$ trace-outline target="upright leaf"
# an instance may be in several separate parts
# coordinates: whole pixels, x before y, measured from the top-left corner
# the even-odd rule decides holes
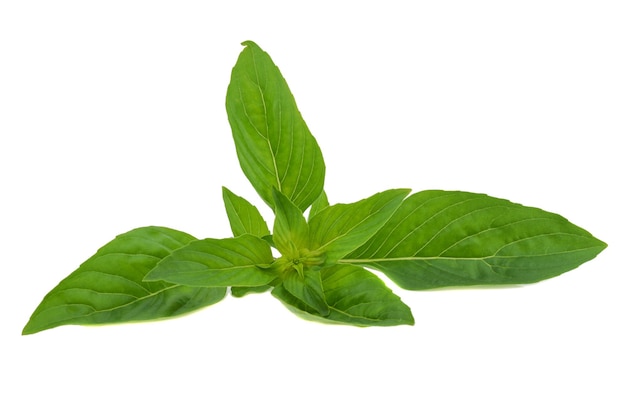
[[[104,246],[47,294],[32,315],[22,334],[29,334],[63,325],[75,324],[79,325],[102,324],[155,319],[180,315],[218,302],[225,296],[226,288],[196,288],[163,282],[147,282],[143,280],[145,275],[156,266],[159,261],[196,239],[194,237],[182,232],[162,227],[145,227],[132,230],[119,236]]]
[[[376,194],[370,197],[351,204],[337,204],[327,207],[312,218],[309,222],[311,246],[311,250],[320,250],[325,252],[327,262],[331,263],[343,257],[364,243],[379,230],[395,211],[411,190],[399,189],[401,190],[390,190]]]
[[[223,186],[223,197],[227,214],[231,228],[235,237],[245,234],[250,234],[261,238],[270,234],[268,227],[266,223],[256,207],[243,198],[236,195]]]
[[[322,191],[318,197],[313,203],[311,206],[309,213],[309,220],[314,216],[320,212],[322,210],[329,206],[329,202],[325,191]]]
[[[276,188],[285,195],[302,211],[309,207],[322,191],[324,182],[325,166],[319,146],[304,121],[286,82],[268,54],[251,41],[247,41],[232,71],[230,84],[227,91],[226,108],[234,139],[241,168],[253,186],[265,202],[274,207],[272,188]]]
[[[329,311],[327,315],[323,316],[313,308],[309,306],[279,286],[273,290],[272,294],[280,300],[290,309],[304,318],[325,322],[347,324],[359,326],[389,326],[406,324],[413,325],[414,321],[410,308],[397,296],[376,276],[370,272],[357,266],[341,265],[336,265],[323,268],[321,272],[323,288]]]
[[[277,249],[283,254],[291,258],[297,258],[301,249],[308,247],[308,225],[302,213],[288,198],[275,189],[273,193],[276,215],[272,237]]]
[[[401,287],[408,289],[425,289],[449,286],[532,283],[564,273],[595,257],[607,245],[581,228],[558,215],[485,195],[464,192],[432,190],[414,194],[405,200],[386,224],[366,243],[340,262],[372,267],[382,271]]]
[[[145,281],[163,280],[173,283],[183,284],[189,286],[216,287],[239,286],[261,286],[270,283],[275,277],[267,268],[272,264],[273,258],[269,244],[260,238],[247,234],[235,238],[223,239],[206,239],[194,241],[174,252],[164,259],[145,277]]]
[[[246,234],[251,234],[264,239],[271,244],[273,243],[270,232],[266,223],[256,207],[243,198],[236,195],[223,186],[223,196],[229,220],[234,236]],[[260,286],[231,286],[231,295],[239,298],[251,293],[261,293],[270,289],[272,285],[264,285]]]

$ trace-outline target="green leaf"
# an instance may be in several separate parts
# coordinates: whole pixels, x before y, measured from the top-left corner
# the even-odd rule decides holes
[[[273,193],[276,215],[273,231],[272,239],[278,250],[285,256],[291,258],[295,258],[299,257],[301,249],[308,247],[308,225],[300,209],[291,202],[285,195],[274,189]]]
[[[284,303],[290,310],[307,319],[325,322],[346,324],[360,326],[390,326],[406,324],[413,325],[414,321],[410,308],[397,296],[376,276],[363,268],[347,265],[337,265],[323,268],[321,272],[323,288],[330,312],[324,317],[285,290],[278,287],[273,290],[272,294]]]
[[[338,204],[327,207],[312,218],[309,223],[310,245],[311,249],[325,252],[327,263],[332,263],[354,250],[365,242],[377,232],[392,215],[410,191],[406,189],[384,191],[352,204]]]
[[[414,194],[405,200],[386,224],[365,244],[340,262],[372,267],[380,270],[401,287],[414,290],[453,286],[532,283],[564,273],[593,258],[605,248],[606,244],[558,215],[485,195],[465,192],[432,190]]]
[[[261,238],[270,234],[270,232],[266,223],[256,207],[243,198],[236,195],[223,186],[223,197],[227,214],[233,234],[236,237],[245,234],[250,234]]]
[[[261,238],[266,241],[270,246],[275,248],[276,247],[273,240],[273,236],[270,234],[266,235]]]
[[[319,146],[304,121],[286,82],[268,54],[251,41],[247,41],[232,71],[230,84],[227,91],[226,108],[242,170],[261,197],[269,206],[274,207],[272,188],[276,188],[285,195],[302,211],[309,207],[323,190],[325,167]]]
[[[231,293],[233,297],[241,298],[246,295],[254,293],[262,293],[268,291],[273,286],[269,285],[265,285],[261,286],[257,286],[245,287],[235,286],[231,288]]]
[[[161,280],[191,286],[214,287],[241,286],[259,286],[266,285],[274,279],[275,275],[267,269],[274,260],[268,243],[255,236],[245,234],[236,238],[220,239],[205,239],[192,242],[163,259],[145,278],[146,281]]]
[[[322,191],[319,196],[313,203],[309,212],[309,220],[314,216],[320,212],[322,210],[329,206],[329,202],[325,191]]]
[[[326,302],[322,285],[321,274],[320,270],[304,269],[301,263],[299,269],[288,272],[284,277],[282,285],[288,292],[321,315],[325,316],[329,314],[329,308]]]
[[[195,288],[162,282],[144,282],[144,277],[159,261],[178,249],[193,241],[194,237],[179,231],[162,227],[145,227],[132,230],[119,236],[104,246],[47,294],[34,312],[23,330],[23,334],[30,334],[63,325],[80,325],[103,324],[156,319],[180,315],[218,302],[225,296],[226,288]]]

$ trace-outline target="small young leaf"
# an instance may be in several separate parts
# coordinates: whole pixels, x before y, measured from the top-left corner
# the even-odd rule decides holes
[[[332,263],[354,250],[365,242],[379,230],[395,211],[411,190],[399,189],[382,192],[357,202],[349,204],[337,204],[327,207],[312,218],[309,223],[310,245],[311,250],[325,251],[327,263]]]
[[[465,192],[432,190],[415,193],[405,200],[390,219],[369,241],[339,262],[378,268],[401,287],[414,290],[453,286],[532,283],[555,276],[575,268],[594,257],[606,247],[605,243],[558,215],[485,195]]]
[[[47,294],[32,315],[22,334],[30,334],[63,325],[79,325],[102,324],[155,319],[180,315],[218,302],[225,296],[226,288],[195,288],[162,282],[149,282],[143,281],[144,276],[163,258],[194,240],[194,237],[179,231],[162,227],[145,227],[132,230],[117,237],[102,248]]]
[[[267,53],[251,41],[247,41],[232,71],[230,84],[227,91],[226,108],[242,170],[261,197],[269,206],[274,207],[272,188],[276,188],[285,195],[302,211],[309,207],[322,191],[324,182],[325,166],[319,146],[302,118],[295,101],[284,78]]]
[[[256,207],[243,198],[236,195],[223,186],[223,197],[227,214],[233,234],[236,237],[245,234],[250,234],[261,238],[270,234],[270,232],[266,223]]]
[[[344,265],[337,265],[323,268],[321,272],[324,292],[329,309],[329,314],[323,317],[312,308],[279,286],[273,289],[272,294],[284,303],[288,308],[304,318],[324,322],[337,323],[361,326],[390,326],[406,324],[413,325],[414,321],[410,308],[383,283],[378,277],[366,270],[356,266]]]
[[[277,248],[282,254],[292,258],[298,257],[300,249],[308,247],[308,226],[301,210],[290,201],[285,195],[274,189],[273,194],[276,215],[272,238]]]
[[[174,252],[163,260],[145,277],[145,281],[163,280],[189,286],[216,287],[239,286],[261,286],[270,283],[276,276],[267,269],[274,260],[268,243],[255,236],[245,234],[236,238],[222,239],[205,239],[192,242]]]
[[[301,266],[299,271],[292,271],[284,275],[284,279],[282,286],[292,295],[314,310],[321,315],[326,317],[329,313],[329,308],[326,302],[322,285],[321,274],[320,270],[305,269],[303,270]]]
[[[319,196],[313,203],[311,206],[309,213],[309,220],[314,216],[320,212],[322,210],[329,206],[329,202],[325,191],[322,191]]]
[[[271,246],[273,243],[268,226],[256,207],[243,198],[236,195],[223,186],[223,197],[230,225],[235,237],[245,234],[250,234],[266,240]],[[272,285],[263,285],[259,286],[231,286],[231,296],[239,298],[251,293],[261,293],[270,289]]]

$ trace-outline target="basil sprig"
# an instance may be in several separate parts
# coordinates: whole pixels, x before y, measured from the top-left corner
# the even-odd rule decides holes
[[[388,326],[415,323],[410,308],[367,268],[382,272],[401,288],[414,290],[461,286],[521,284],[537,282],[566,272],[597,256],[607,245],[559,215],[479,193],[433,190],[413,193],[407,189],[391,189],[350,204],[330,204],[324,190],[325,164],[318,144],[305,123],[286,82],[268,54],[248,40],[233,69],[226,97],[226,107],[241,168],[263,201],[275,212],[272,232],[255,206],[224,187],[222,193],[233,237],[224,239],[199,239],[179,231],[162,227],[135,228],[107,243],[46,295],[22,331],[25,335],[67,324],[90,325],[155,319],[176,316],[219,302],[229,290],[236,297],[268,290],[289,309],[306,319],[359,326]]]

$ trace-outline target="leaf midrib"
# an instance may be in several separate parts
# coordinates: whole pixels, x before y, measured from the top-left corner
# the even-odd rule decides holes
[[[74,305],[84,306],[95,310],[87,314],[68,318],[61,321],[56,321],[53,323],[44,326],[51,327],[63,325],[65,323],[57,324],[57,322],[64,322],[74,320],[79,320],[82,318],[88,317],[92,315],[105,312],[109,312],[129,306],[171,289],[180,287],[184,287],[183,285],[175,284],[174,285],[167,287],[136,299],[122,305],[100,310],[98,310],[89,304],[81,303],[67,303],[53,306],[42,309],[31,317],[31,319],[43,312],[58,308],[61,308]],[[73,289],[77,289],[88,290],[83,288],[70,288]]]
[[[278,191],[282,191],[282,187],[275,155],[269,135],[270,131],[268,121],[268,114],[265,96],[264,92],[260,84],[260,79],[255,55],[252,51],[252,61],[254,68],[256,79],[255,83],[260,94],[264,112],[264,118],[266,130],[266,134],[260,134],[266,141],[270,152]]]
[[[394,257],[386,258],[388,257],[361,259],[340,259],[337,263],[344,264],[355,264],[368,263],[383,262],[406,261],[422,261],[443,260],[460,261],[458,260],[469,261],[483,261],[494,258],[503,259],[518,259],[532,257],[545,257],[591,250],[596,246],[591,246],[585,248],[575,249],[552,253],[525,255],[513,255],[507,256],[497,255],[493,255],[478,257],[453,257],[439,256],[417,257],[407,256],[409,257]]]

